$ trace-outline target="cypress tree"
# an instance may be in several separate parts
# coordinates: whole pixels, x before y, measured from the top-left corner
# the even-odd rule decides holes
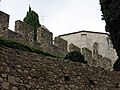
[[[39,22],[39,17],[37,13],[35,11],[31,10],[31,7],[29,5],[29,12],[28,10],[27,14],[23,20],[24,22],[30,25],[34,28],[34,40],[38,39],[37,38],[37,28],[41,26]]]
[[[103,14],[103,20],[105,20],[106,24],[106,31],[110,33],[110,37],[114,47],[116,50],[118,57],[117,61],[114,63],[113,67],[116,71],[120,71],[120,0],[100,0],[101,10]]]

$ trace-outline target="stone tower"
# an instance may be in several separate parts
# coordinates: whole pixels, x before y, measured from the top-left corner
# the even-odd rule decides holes
[[[9,15],[1,11],[0,12],[0,36],[7,36],[8,27],[9,25]]]

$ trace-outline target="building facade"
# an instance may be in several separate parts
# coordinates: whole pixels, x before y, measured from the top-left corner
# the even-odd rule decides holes
[[[112,44],[108,33],[95,32],[91,31],[79,31],[77,32],[69,33],[67,34],[59,35],[59,37],[64,39],[64,40],[68,41],[68,52],[69,50],[69,45],[72,43],[78,47],[81,48],[81,52],[82,52],[82,48],[86,48],[90,50],[92,52],[92,56],[94,59],[95,54],[98,54],[102,56],[102,57],[106,57],[111,60],[112,64],[114,63],[117,58],[117,55],[115,49],[113,49],[113,45]]]

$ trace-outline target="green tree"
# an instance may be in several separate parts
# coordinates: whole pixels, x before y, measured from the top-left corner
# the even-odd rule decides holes
[[[84,57],[80,52],[76,51],[71,51],[73,52],[69,52],[68,55],[67,53],[64,59],[67,59],[71,61],[84,63],[84,64],[88,62],[84,60],[86,59]]]
[[[113,67],[116,71],[120,71],[120,0],[100,0],[101,10],[103,14],[102,17],[103,15],[103,20],[105,20],[106,24],[106,28],[105,28],[107,32],[111,33],[110,34],[110,37],[114,47],[116,50],[118,57],[117,61],[114,63]]]
[[[38,39],[37,38],[37,28],[41,26],[39,22],[39,17],[37,13],[35,11],[31,10],[31,7],[29,5],[29,11],[28,11],[26,16],[23,20],[24,22],[32,26],[33,28],[34,26],[34,40]]]

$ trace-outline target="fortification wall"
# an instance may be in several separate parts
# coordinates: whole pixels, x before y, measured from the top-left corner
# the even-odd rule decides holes
[[[58,50],[61,50],[67,52],[67,43],[68,45],[67,41],[59,37],[55,37],[54,44],[55,45],[60,49]]]
[[[0,12],[0,28],[4,30],[7,29],[8,29],[9,23],[9,15],[1,11]]]
[[[5,37],[5,34],[7,38],[7,32],[9,24],[9,15],[1,11],[0,12],[0,35],[1,37]]]
[[[72,43],[70,44],[69,45],[69,52],[76,51],[81,52],[81,49]]]
[[[62,60],[55,58],[47,57],[42,55],[38,55],[38,54],[21,51],[5,47],[0,46],[0,89],[3,90],[119,90],[120,88],[120,73],[118,72],[105,70],[101,68],[91,67],[87,65],[82,64],[77,62],[78,63]]]
[[[53,33],[49,31],[46,27],[42,25],[42,26],[37,29],[37,42],[40,43],[41,43],[42,47],[45,48],[50,47],[53,43]]]
[[[24,43],[22,44],[26,45],[36,48],[40,49],[53,55],[59,56],[60,57],[64,57],[67,52],[66,49],[67,45],[67,41],[63,40],[59,38],[59,41],[61,41],[56,44],[58,45],[53,44],[53,33],[51,32],[44,26],[43,25],[37,29],[37,40],[38,41],[34,40],[34,28],[31,26],[27,24],[26,23],[19,20],[15,21],[15,32],[11,30],[8,29],[9,23],[9,15],[1,11],[0,12],[0,37],[4,37],[4,38],[19,42]],[[57,46],[65,47],[63,48],[61,48]],[[64,45],[61,44],[63,43]]]
[[[12,31],[8,29],[9,19],[9,15],[6,14],[2,12],[0,12],[0,20],[1,18],[0,25],[1,25],[0,32],[0,37],[4,37],[8,39],[23,43],[23,44],[28,45],[32,47],[40,49],[53,55],[60,57],[64,57],[66,55],[67,51],[67,45],[68,45],[67,41],[59,37],[55,37],[54,44],[53,41],[53,33],[51,32],[44,26],[43,25],[37,29],[37,41],[34,40],[34,28],[31,26],[19,20],[18,19],[15,23],[15,32]],[[104,68],[110,69],[112,68],[111,61],[110,59],[104,58],[100,55],[99,56],[98,51],[95,46],[95,50],[92,51],[95,51],[95,54],[91,54],[93,53],[88,49],[83,48],[82,53],[83,53],[85,57],[88,62],[88,64],[96,66],[100,66]],[[79,48],[73,44],[70,44],[69,47],[69,51],[73,50],[77,51],[76,50],[80,51],[80,48]],[[86,41],[86,34],[82,34],[84,35],[81,35],[81,37],[85,38]],[[80,36],[78,35],[74,34],[76,35],[74,36]],[[76,41],[77,42],[80,40]],[[102,61],[105,60],[107,61]],[[84,39],[83,40],[84,42]]]
[[[112,70],[112,60],[108,59],[107,57],[103,57],[103,56],[97,53],[93,54],[91,50],[90,52],[90,50],[86,48],[82,48],[82,52],[81,52],[85,57],[86,61],[87,59],[88,64],[92,66],[99,67],[107,69]]]
[[[15,32],[21,35],[23,35],[21,36],[25,39],[22,41],[26,41],[29,45],[33,45],[34,39],[34,28],[31,26],[19,20],[18,20],[16,21],[15,22]]]

